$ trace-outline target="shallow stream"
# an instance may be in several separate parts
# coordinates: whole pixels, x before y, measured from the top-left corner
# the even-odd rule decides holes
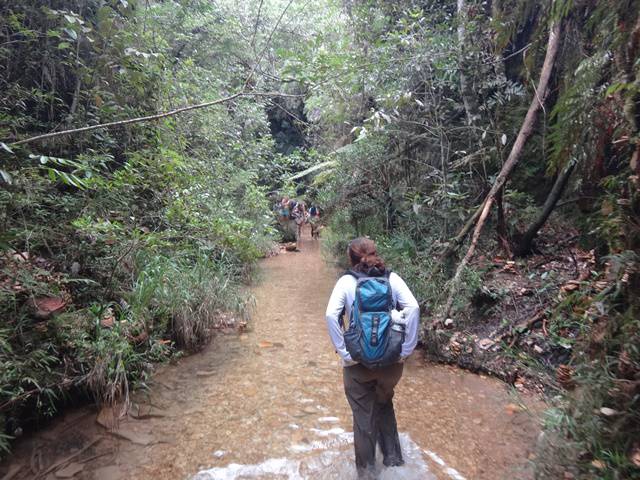
[[[132,416],[121,420],[117,432],[110,433],[96,421],[96,411],[90,407],[71,411],[40,432],[17,443],[11,466],[21,468],[13,479],[34,478],[59,479],[61,470],[76,471],[70,478],[93,480],[161,479],[354,479],[350,409],[342,391],[341,368],[329,341],[323,319],[326,302],[337,276],[321,257],[317,241],[305,239],[300,252],[286,252],[263,261],[261,279],[253,290],[257,306],[248,333],[219,335],[205,351],[159,370],[150,393],[137,393]],[[380,471],[380,479],[484,479],[491,480],[532,478],[527,465],[539,430],[535,418],[524,405],[535,405],[535,401],[515,397],[502,382],[449,367],[429,364],[417,353],[408,362],[394,399],[407,465]],[[64,460],[58,468],[42,475],[51,465]],[[102,411],[101,423],[108,423]]]

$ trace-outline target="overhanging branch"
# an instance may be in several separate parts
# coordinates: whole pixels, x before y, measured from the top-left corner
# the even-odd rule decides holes
[[[117,121],[60,131],[43,134],[12,142],[3,142],[10,146],[16,146],[65,135],[80,133],[100,129],[121,126],[149,121],[157,120],[193,110],[205,108],[228,102],[241,97],[300,97],[305,95],[297,94],[287,94],[276,92],[241,92],[215,100],[193,105],[183,107],[166,112],[140,117]]]

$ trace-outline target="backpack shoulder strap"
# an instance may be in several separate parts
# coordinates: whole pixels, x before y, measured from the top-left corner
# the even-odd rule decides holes
[[[390,276],[392,272],[392,270],[388,269],[386,270],[385,271],[385,277],[389,282],[389,291],[392,292],[390,280]],[[393,299],[393,295],[391,292],[391,298],[389,303],[397,310],[401,310],[401,306],[397,301],[394,306]]]
[[[367,277],[367,275],[361,272],[358,272],[354,270],[350,269],[345,271],[344,275],[349,275],[353,277],[357,280]]]

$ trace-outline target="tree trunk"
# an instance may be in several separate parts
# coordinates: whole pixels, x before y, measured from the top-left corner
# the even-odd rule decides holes
[[[513,254],[505,219],[503,201],[504,187],[498,191],[496,195],[497,215],[497,226],[496,228],[499,242],[507,258],[512,258]]]
[[[533,242],[538,232],[546,222],[548,218],[553,211],[558,201],[561,197],[568,183],[568,181],[575,167],[575,163],[570,163],[557,177],[551,190],[544,204],[540,215],[525,233],[515,251],[515,256],[524,256],[531,252]]]
[[[464,240],[469,233],[473,228],[477,221],[483,209],[486,199],[483,202],[476,210],[473,215],[469,218],[465,224],[456,236],[448,242],[448,244],[444,251],[440,257],[440,261],[444,261],[451,257],[454,254],[458,247]]]
[[[457,0],[457,9],[458,21],[457,34],[459,47],[458,58],[460,84],[461,94],[467,117],[467,121],[468,125],[473,125],[480,118],[479,107],[478,103],[468,78],[467,75],[469,68],[468,62],[465,56],[467,52],[466,43],[466,28],[468,20],[468,10],[465,0]]]
[[[525,144],[532,134],[540,110],[549,92],[548,86],[560,43],[560,37],[562,30],[562,20],[553,21],[550,28],[547,49],[538,85],[522,125],[508,157],[487,196],[474,231],[469,249],[457,269],[451,285],[448,299],[443,313],[445,318],[449,315],[455,295],[459,288],[463,272],[474,254],[482,230],[498,192],[504,185],[520,159]]]

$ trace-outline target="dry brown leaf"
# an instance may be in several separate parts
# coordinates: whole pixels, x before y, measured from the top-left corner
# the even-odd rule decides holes
[[[508,403],[505,407],[506,412],[510,415],[520,412],[524,409],[518,405],[513,403]]]

